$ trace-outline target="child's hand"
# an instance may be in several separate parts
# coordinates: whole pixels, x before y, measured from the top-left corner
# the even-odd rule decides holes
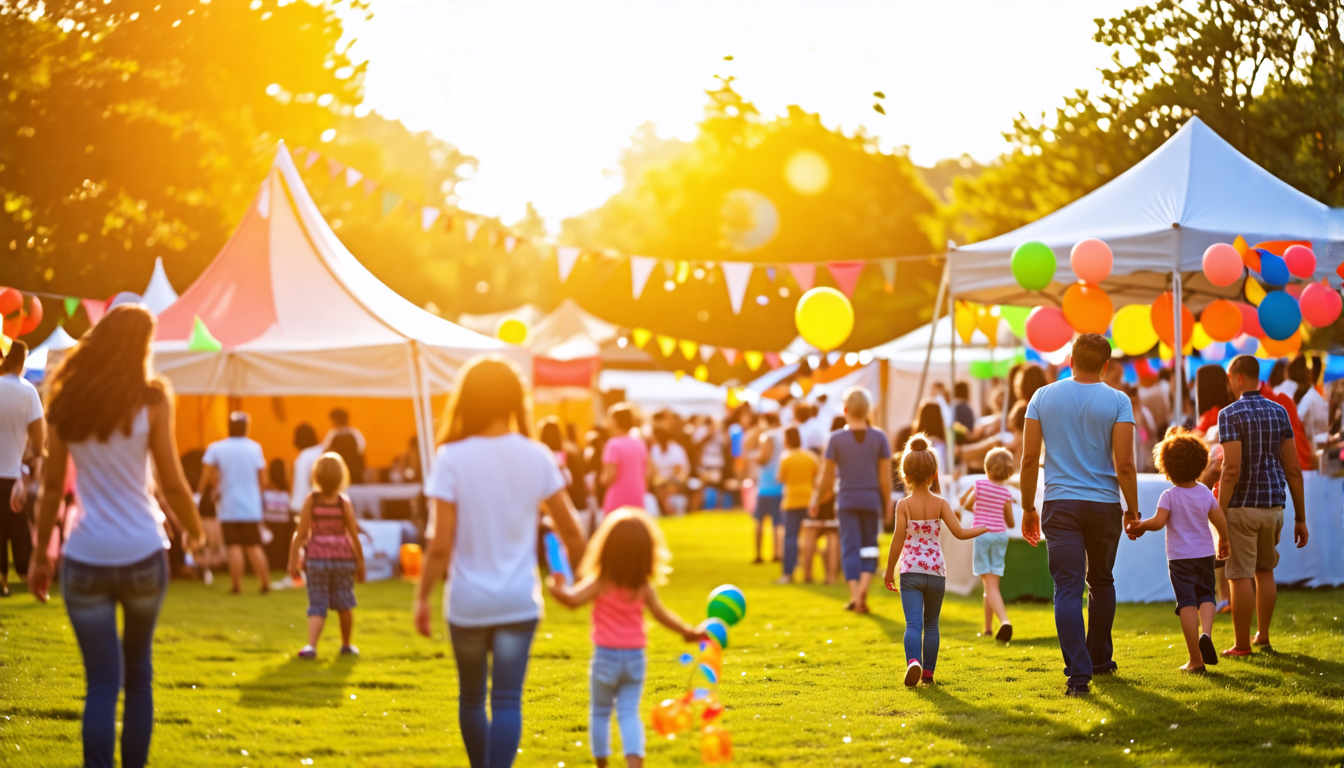
[[[550,574],[548,588],[554,595],[568,585],[564,575],[560,573],[554,573]]]
[[[414,611],[414,623],[417,630],[421,635],[427,638],[432,637],[431,622],[431,613],[428,601],[418,597],[415,602]]]
[[[356,564],[356,582],[361,584],[365,582],[366,576],[366,569],[364,561],[361,561]]]
[[[900,591],[899,586],[893,575],[888,575],[884,580],[885,586],[889,591],[899,593]]]
[[[1228,560],[1230,556],[1230,542],[1226,539],[1222,537],[1218,537],[1217,546],[1217,560],[1222,561]]]
[[[685,642],[697,642],[704,641],[709,639],[709,634],[701,628],[687,625],[682,629],[681,633]]]

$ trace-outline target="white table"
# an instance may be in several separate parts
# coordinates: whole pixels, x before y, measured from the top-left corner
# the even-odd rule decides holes
[[[377,484],[358,484],[349,486],[346,492],[350,498],[357,517],[363,519],[380,519],[382,502],[388,500],[405,500],[414,502],[422,495],[423,487],[418,483],[381,483]]]

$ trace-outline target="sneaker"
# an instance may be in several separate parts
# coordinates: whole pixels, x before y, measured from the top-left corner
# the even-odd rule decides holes
[[[1202,660],[1207,665],[1215,665],[1219,663],[1219,657],[1209,634],[1205,633],[1200,635],[1198,645]]]
[[[923,674],[923,670],[919,659],[910,659],[908,665],[907,671],[905,675],[904,682],[907,687],[915,687],[920,681]]]
[[[1080,685],[1068,685],[1064,693],[1065,697],[1085,697],[1090,695],[1090,690],[1087,684]]]
[[[315,647],[311,645],[306,645],[297,654],[298,658],[312,660],[317,658],[317,652]]]
[[[360,655],[359,649],[355,646],[351,645],[346,645],[341,647],[339,654],[343,656],[349,655],[356,656]]]
[[[995,637],[995,639],[1002,642],[1007,642],[1011,641],[1013,634],[1013,629],[1011,623],[1002,623]]]
[[[934,674],[930,671],[924,671],[922,678],[922,685],[934,685]]]
[[[1229,600],[1221,600],[1216,603],[1215,608],[1216,614],[1223,614],[1230,613],[1231,609]]]

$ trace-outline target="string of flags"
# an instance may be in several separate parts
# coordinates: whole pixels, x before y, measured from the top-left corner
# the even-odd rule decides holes
[[[400,210],[418,219],[422,231],[428,232],[437,226],[449,232],[461,227],[467,243],[474,242],[484,229],[493,247],[503,247],[506,253],[512,253],[519,244],[527,243],[538,250],[543,258],[554,253],[560,282],[565,283],[581,259],[611,259],[629,262],[631,296],[639,301],[660,263],[667,278],[663,283],[664,290],[673,290],[689,278],[705,279],[715,267],[720,271],[734,315],[740,313],[755,272],[762,269],[770,282],[777,282],[786,271],[802,294],[818,284],[819,270],[824,270],[838,289],[851,299],[865,269],[871,266],[879,271],[887,294],[895,291],[898,263],[903,260],[927,260],[928,256],[908,256],[820,263],[792,263],[776,264],[752,262],[671,260],[645,256],[621,254],[608,249],[594,250],[556,244],[548,239],[524,236],[486,218],[451,207],[409,204],[403,196],[386,188],[368,175],[333,158],[326,157],[328,176],[348,189],[360,188],[367,198],[381,188],[380,209],[384,217]],[[325,157],[316,150],[299,147],[292,150],[301,167],[308,170]],[[770,300],[763,293],[756,301],[764,306]]]

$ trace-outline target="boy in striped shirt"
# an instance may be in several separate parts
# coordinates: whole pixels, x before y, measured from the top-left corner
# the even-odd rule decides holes
[[[981,636],[993,635],[992,620],[997,615],[1000,625],[996,639],[1005,642],[1011,640],[1012,629],[1000,590],[1000,580],[1004,573],[1008,536],[1007,529],[1015,525],[1013,514],[1013,498],[1011,492],[1004,484],[1012,475],[1015,467],[1011,452],[1003,448],[995,448],[986,455],[984,463],[987,479],[978,480],[961,500],[962,507],[974,509],[974,526],[987,528],[989,532],[975,539],[973,546],[973,573],[982,579],[985,623]]]

